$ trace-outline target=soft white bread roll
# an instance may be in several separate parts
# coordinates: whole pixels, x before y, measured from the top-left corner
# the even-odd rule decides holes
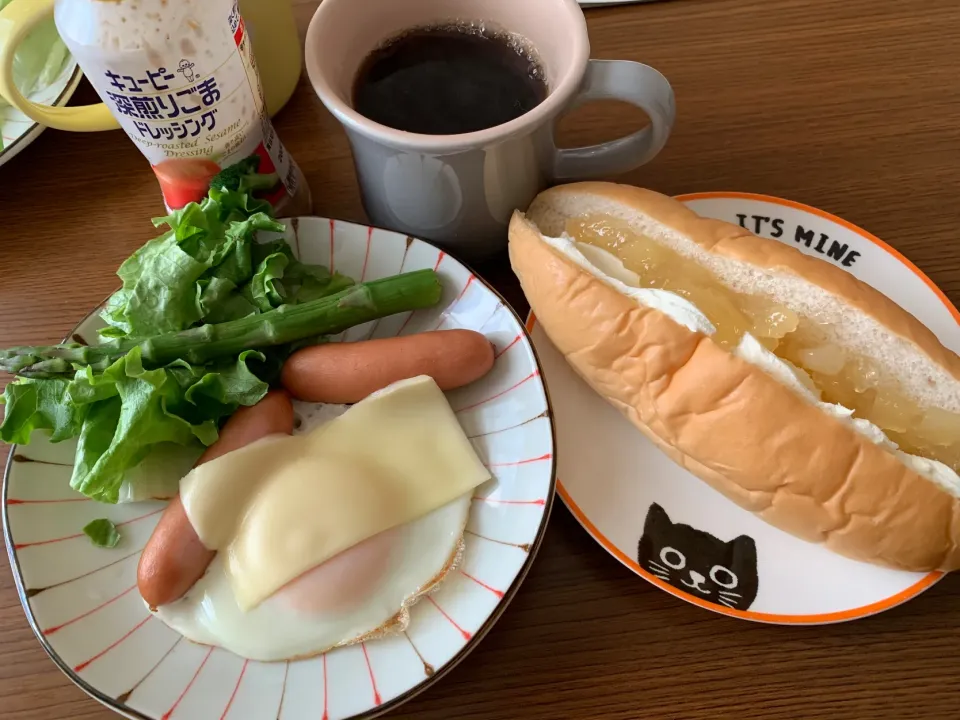
[[[633,187],[601,183],[577,183],[548,190],[537,197],[526,213],[515,213],[510,226],[509,258],[540,325],[575,371],[670,457],[735,502],[778,528],[852,558],[913,571],[960,568],[960,480],[953,466],[900,451],[877,426],[821,399],[806,386],[810,381],[747,334],[736,347],[723,347],[711,338],[714,328],[704,313],[682,298],[666,291],[631,287],[629,271],[572,240],[565,232],[567,220],[584,216],[613,218],[709,270],[721,285],[738,293],[772,299],[805,320],[816,322],[843,351],[870,360],[883,376],[920,407],[955,419],[960,411],[960,359],[917,320],[886,297],[839,268],[777,241],[758,237],[736,225],[702,218],[671,198]]]

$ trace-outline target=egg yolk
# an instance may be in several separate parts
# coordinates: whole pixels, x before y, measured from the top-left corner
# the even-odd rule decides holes
[[[368,538],[340,553],[296,578],[279,590],[275,595],[278,601],[292,609],[305,614],[318,615],[335,612],[348,608],[373,594],[382,577],[389,571],[391,554],[397,544],[397,529],[391,529]]]

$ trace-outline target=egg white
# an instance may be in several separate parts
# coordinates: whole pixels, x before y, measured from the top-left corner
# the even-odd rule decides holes
[[[246,658],[265,661],[276,661],[316,655],[334,647],[354,643],[382,634],[405,629],[408,621],[408,607],[425,592],[433,589],[458,562],[472,494],[468,493],[420,518],[391,530],[385,569],[376,580],[372,590],[341,604],[339,608],[320,613],[294,608],[283,598],[286,588],[246,613],[239,608],[224,571],[222,553],[216,556],[203,577],[179,601],[157,608],[156,616],[173,629],[195,642],[222,647]],[[298,422],[295,434],[304,433],[342,413],[347,407],[295,402],[295,411]]]

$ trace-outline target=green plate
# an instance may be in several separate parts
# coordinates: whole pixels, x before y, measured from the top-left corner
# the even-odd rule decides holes
[[[0,102],[0,133],[2,140],[0,147],[0,166],[9,161],[38,137],[45,127],[35,122],[18,110],[4,102]],[[64,67],[54,83],[29,95],[29,99],[35,102],[57,106],[66,105],[78,86],[83,74],[72,56],[65,62]]]

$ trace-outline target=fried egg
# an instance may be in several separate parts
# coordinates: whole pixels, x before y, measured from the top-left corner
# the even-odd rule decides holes
[[[422,595],[436,588],[459,561],[472,492],[467,494],[415,520],[370,537],[296,578],[257,606],[245,612],[240,607],[228,581],[222,553],[218,553],[205,574],[179,601],[157,608],[156,616],[176,631],[198,643],[219,646],[252,660],[277,661],[312,656],[339,646],[351,644],[405,629],[409,620],[408,609]],[[343,413],[347,407],[294,402],[297,424],[293,434],[305,433]]]

